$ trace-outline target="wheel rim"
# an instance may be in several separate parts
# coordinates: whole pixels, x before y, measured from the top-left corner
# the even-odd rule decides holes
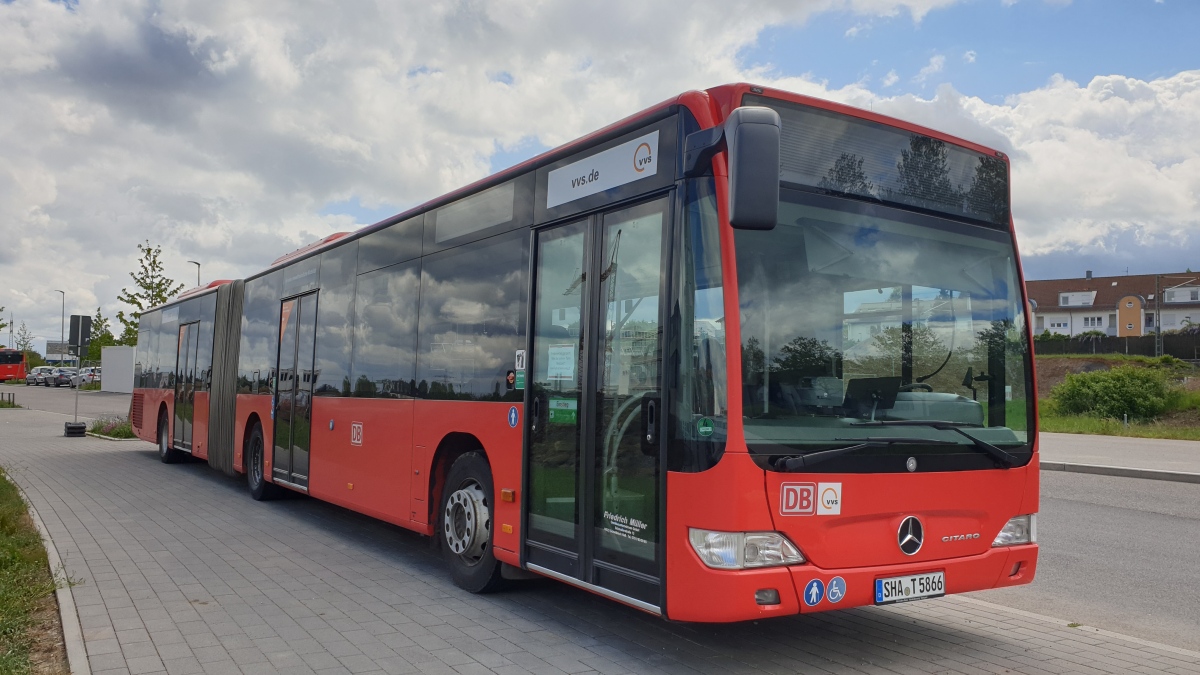
[[[256,437],[252,440],[251,451],[251,474],[256,485],[262,482],[263,476],[262,463],[261,459],[262,455],[262,444],[260,438]]]
[[[485,493],[478,483],[471,482],[451,494],[447,501],[443,521],[444,538],[449,549],[469,564],[476,564],[483,557],[486,546],[490,538],[490,514]]]

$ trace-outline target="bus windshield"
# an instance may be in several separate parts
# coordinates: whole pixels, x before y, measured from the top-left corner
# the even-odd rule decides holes
[[[865,202],[783,188],[777,228],[770,231],[736,231],[735,239],[740,307],[745,443],[753,453],[786,457],[854,446],[857,456],[971,456],[973,447],[1001,448],[1021,465],[1029,460],[1030,364],[1012,236],[996,227],[971,224]],[[928,463],[948,470],[991,466],[986,452],[965,464]]]
[[[0,350],[0,365],[13,365],[22,363],[24,359],[24,354],[22,351],[12,350]]]

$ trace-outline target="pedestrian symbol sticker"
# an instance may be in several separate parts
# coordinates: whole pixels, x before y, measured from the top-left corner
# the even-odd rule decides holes
[[[517,426],[519,420],[517,408],[516,406],[510,406],[508,413],[508,423],[511,429]]]
[[[829,582],[827,594],[830,603],[837,603],[844,598],[846,590],[846,584],[843,578],[839,576],[834,578]]]
[[[813,579],[806,585],[804,593],[804,601],[806,605],[812,607],[818,605],[824,596],[825,588],[823,582],[818,579]]]

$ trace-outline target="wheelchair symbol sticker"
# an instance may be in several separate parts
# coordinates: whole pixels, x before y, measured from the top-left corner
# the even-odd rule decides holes
[[[830,603],[837,603],[844,598],[846,590],[846,584],[843,578],[839,576],[832,579],[828,585],[826,596]]]

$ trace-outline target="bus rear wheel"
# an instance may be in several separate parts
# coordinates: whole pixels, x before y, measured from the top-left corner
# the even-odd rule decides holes
[[[444,558],[450,568],[453,581],[459,587],[473,593],[485,593],[497,590],[504,586],[500,563],[495,559],[492,543],[493,527],[491,509],[494,493],[490,468],[480,452],[469,452],[456,459],[449,472],[438,513],[438,534]]]
[[[265,481],[264,471],[265,463],[265,447],[264,436],[261,425],[255,424],[247,441],[244,453],[244,457],[247,481],[249,492],[252,498],[257,501],[265,501],[277,498],[281,492],[281,488]]]
[[[159,415],[157,432],[159,456],[162,463],[169,464],[180,462],[183,453],[172,447],[172,439],[171,439],[167,413],[164,409]]]

